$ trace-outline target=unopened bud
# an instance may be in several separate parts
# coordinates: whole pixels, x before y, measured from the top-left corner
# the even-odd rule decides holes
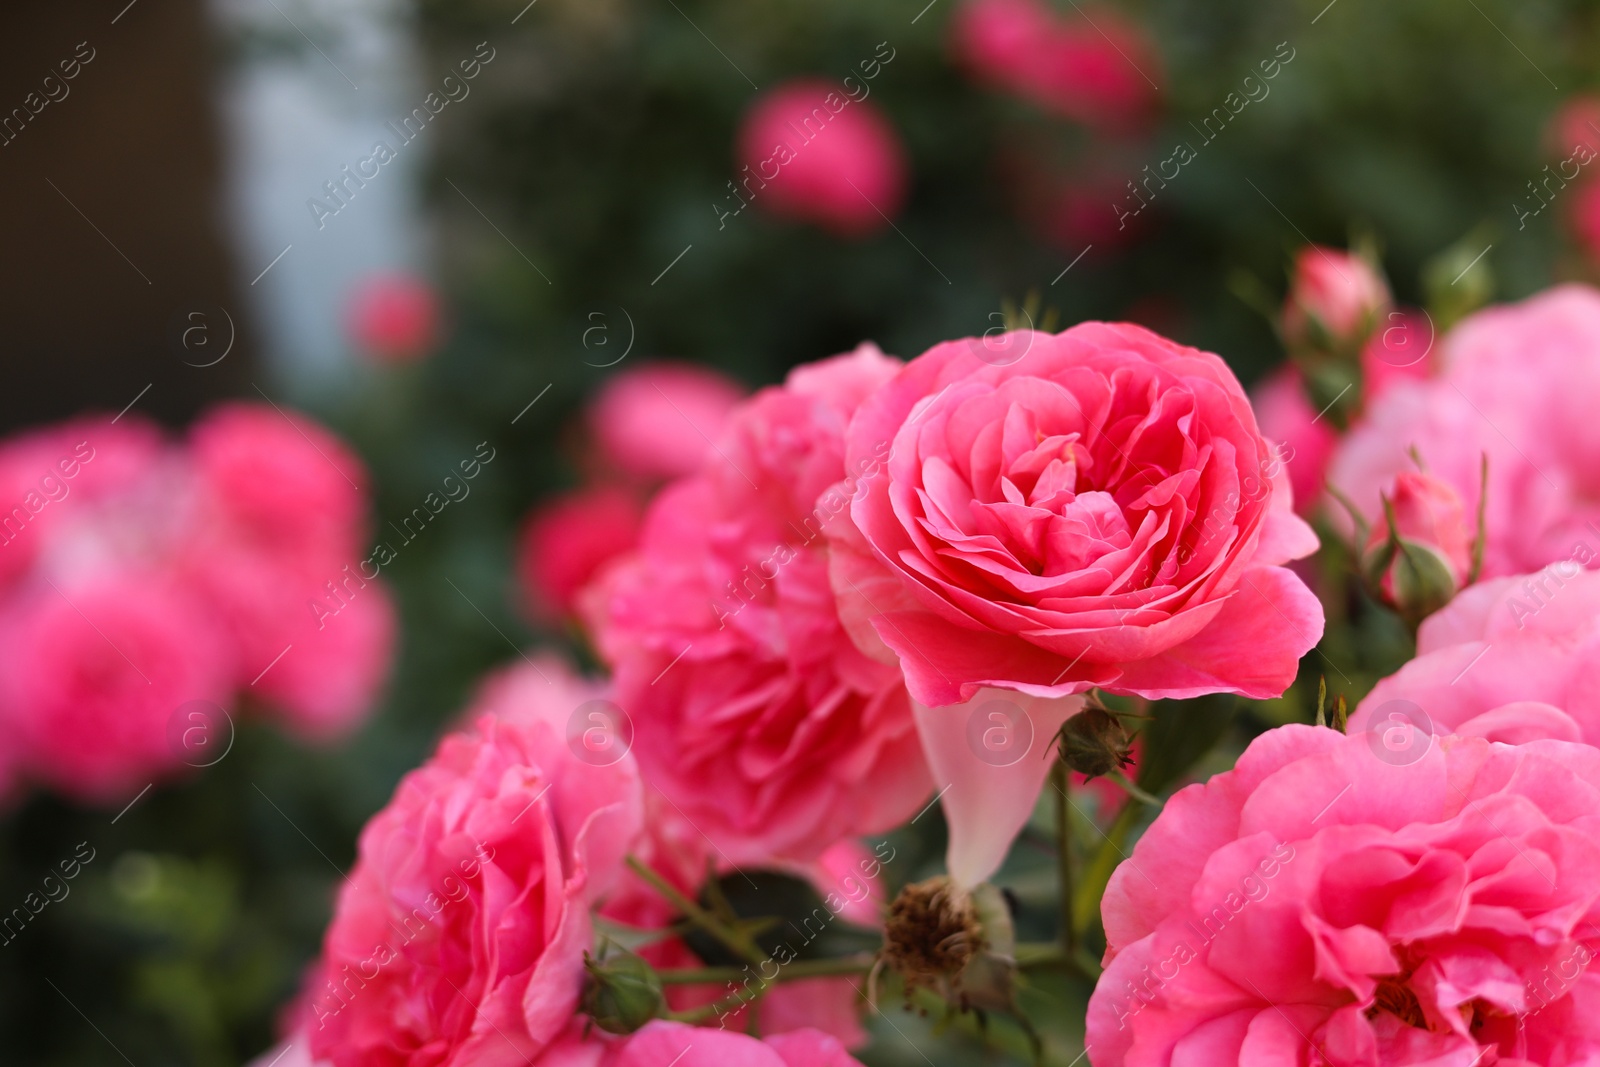
[[[1082,711],[1068,719],[1062,727],[1059,736],[1060,757],[1070,769],[1091,778],[1111,773],[1132,762],[1131,752],[1132,742],[1127,731],[1117,717],[1092,700]]]
[[[1402,471],[1384,498],[1384,515],[1371,531],[1362,558],[1362,574],[1373,593],[1414,625],[1449,602],[1466,583],[1472,568],[1473,550],[1463,500],[1452,486],[1424,472]]]
[[[579,1006],[601,1029],[614,1034],[631,1034],[656,1017],[665,1005],[659,978],[649,964],[636,954],[624,950],[612,953],[602,960],[585,954],[585,966],[589,976]]]

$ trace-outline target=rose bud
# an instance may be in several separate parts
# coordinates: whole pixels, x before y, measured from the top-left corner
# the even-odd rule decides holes
[[[1363,574],[1376,595],[1414,625],[1450,601],[1471,578],[1473,569],[1473,545],[1464,502],[1453,486],[1425,472],[1400,471],[1384,499],[1385,511],[1369,535],[1362,561]]]
[[[1319,411],[1328,407],[1341,427],[1358,408],[1361,401],[1359,352],[1392,303],[1388,287],[1378,269],[1362,256],[1312,244],[1297,255],[1281,319],[1282,334],[1289,351],[1303,370],[1313,403]]]
[[[1092,703],[1082,711],[1067,720],[1059,731],[1060,757],[1070,769],[1091,779],[1118,770],[1132,762],[1131,755],[1132,742],[1126,730],[1116,716]]]
[[[618,950],[599,960],[585,953],[584,963],[588,976],[579,1009],[592,1018],[600,1029],[612,1034],[631,1034],[659,1015],[665,1004],[662,988],[655,972],[644,959],[626,950]]]

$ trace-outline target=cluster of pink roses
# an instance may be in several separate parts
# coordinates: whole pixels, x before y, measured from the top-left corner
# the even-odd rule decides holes
[[[227,709],[246,697],[307,739],[326,739],[349,731],[369,708],[390,660],[396,620],[383,585],[347,571],[364,535],[366,502],[362,465],[334,436],[305,418],[263,405],[231,404],[210,412],[180,444],[138,416],[88,417],[22,435],[0,445],[0,714],[5,736],[0,752],[6,782],[38,781],[87,802],[123,802],[154,778],[219,758],[231,735]],[[306,605],[332,582],[349,606],[324,627]]]

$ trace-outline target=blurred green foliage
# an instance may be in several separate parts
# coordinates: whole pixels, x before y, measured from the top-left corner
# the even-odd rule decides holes
[[[778,380],[789,367],[873,339],[900,356],[995,325],[989,314],[1035,290],[1063,321],[1133,316],[1224,356],[1248,381],[1281,358],[1268,324],[1228,290],[1241,271],[1277,298],[1289,251],[1307,240],[1344,244],[1353,232],[1375,233],[1400,299],[1422,300],[1424,265],[1469,234],[1481,235],[1500,298],[1522,296],[1573,270],[1551,211],[1518,232],[1512,203],[1543,165],[1542,130],[1562,100],[1596,81],[1597,4],[1551,0],[1297,0],[1279,4],[1145,0],[1115,5],[1148,28],[1159,49],[1162,119],[1147,138],[1112,143],[973,85],[950,64],[946,41],[952,0],[768,0],[506,0],[426,0],[427,84],[486,40],[498,53],[465,101],[430,129],[434,159],[427,188],[455,330],[448,350],[420,368],[362,374],[348,389],[295,395],[353,439],[375,471],[379,517],[406,513],[483,440],[498,453],[471,493],[388,567],[406,620],[400,668],[379,715],[354,741],[332,752],[305,752],[269,731],[244,727],[227,759],[183,784],[154,790],[120,818],[32,798],[0,827],[0,910],[20,904],[81,840],[98,851],[63,898],[0,948],[0,1059],[44,1066],[128,1061],[142,1067],[237,1065],[271,1043],[276,1013],[314,952],[360,827],[463,704],[480,674],[533,644],[570,636],[532,631],[519,614],[510,565],[515,526],[532,502],[574,480],[584,457],[574,418],[631,337],[627,367],[650,355],[704,361],[754,386]],[[856,244],[747,212],[717,228],[737,123],[756,93],[797,75],[841,77],[885,40],[896,53],[872,89],[909,146],[914,185],[897,228]],[[1052,246],[1012,195],[1004,161],[1031,154],[1067,172],[1138,176],[1283,42],[1295,50],[1265,99],[1249,107],[1163,190],[1138,241],[1120,249],[1097,245],[1063,275],[1080,248]],[[1285,699],[1247,708],[1203,767],[1222,768],[1256,729],[1312,717],[1318,675],[1352,700],[1406,655],[1405,632],[1364,601],[1330,605],[1330,636]],[[1015,888],[1023,940],[1052,937],[1056,886],[1047,815],[1024,835],[1000,881]],[[1045,973],[1023,995],[1060,1049],[1080,1040],[1086,981]],[[872,1065],[916,1065],[933,1056],[935,1020],[895,1012],[876,1022]],[[895,884],[936,871],[943,830],[927,818],[889,875]],[[972,1041],[951,1038],[936,1061],[982,1063]]]

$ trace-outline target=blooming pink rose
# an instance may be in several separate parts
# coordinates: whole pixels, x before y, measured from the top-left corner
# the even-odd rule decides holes
[[[1530,575],[1501,578],[1474,585],[1423,622],[1419,630],[1416,658],[1376,685],[1351,716],[1350,729],[1384,729],[1395,714],[1436,730],[1514,744],[1543,737],[1600,744],[1600,573],[1584,570],[1570,559]],[[1416,721],[1417,709],[1427,718]]]
[[[1400,471],[1414,469],[1413,450],[1432,475],[1452,485],[1475,520],[1480,496],[1481,463],[1487,455],[1489,471],[1484,577],[1529,573],[1553,561],[1570,558],[1580,541],[1600,551],[1600,541],[1588,526],[1600,520],[1600,422],[1593,415],[1600,393],[1600,292],[1586,286],[1565,284],[1518,304],[1488,308],[1465,318],[1440,343],[1438,372],[1427,381],[1398,381],[1371,406],[1362,422],[1339,445],[1328,478],[1373,523],[1381,514],[1379,495]]]
[[[915,813],[930,789],[899,672],[858,652],[840,625],[828,576],[824,531],[847,505],[849,492],[825,492],[842,478],[862,479],[882,455],[846,467],[842,459],[845,424],[865,393],[895,372],[898,364],[867,344],[852,354],[794,370],[784,386],[766,389],[737,411],[705,471],[669,486],[651,506],[639,551],[615,565],[587,596],[587,614],[602,654],[616,670],[616,700],[633,720],[644,775],[734,863],[813,858],[842,837],[886,830]]]
[[[181,769],[186,750],[168,731],[183,704],[202,700],[214,708],[229,704],[232,662],[202,606],[169,578],[149,572],[104,570],[80,581],[33,585],[9,604],[0,625],[0,709],[20,752],[23,771],[78,799],[97,804],[121,804],[153,779]]]
[[[765,93],[751,107],[738,134],[737,161],[743,168],[735,181],[739,199],[730,198],[719,216],[724,227],[730,214],[742,210],[746,198],[773,215],[813,222],[843,237],[861,237],[886,228],[902,206],[907,186],[905,152],[893,127],[878,105],[850,96],[845,86],[816,79],[797,79]]]
[[[1049,698],[1098,687],[1155,698],[1227,691],[1260,698],[1278,695],[1294,680],[1299,658],[1321,637],[1322,608],[1301,582],[1280,565],[1315,550],[1316,537],[1292,512],[1281,465],[1259,431],[1244,391],[1221,359],[1127,324],[1085,323],[1056,336],[1025,332],[940,344],[914,361],[866,403],[850,424],[846,463],[854,471],[887,454],[884,470],[865,481],[849,508],[854,524],[836,526],[835,589],[863,648],[886,647],[898,656],[914,698],[931,706],[954,704],[991,685]]]
[[[1292,348],[1306,345],[1321,347],[1316,341],[1320,334],[1339,344],[1361,345],[1390,306],[1391,298],[1387,285],[1379,273],[1360,256],[1324,246],[1308,245],[1297,254],[1292,273],[1290,290],[1283,309],[1283,328],[1286,340]]]
[[[744,390],[736,383],[711,369],[687,363],[656,362],[623,371],[608,380],[588,410],[586,424],[608,465],[624,475],[648,481],[678,477],[695,471],[719,435],[729,412],[743,398]]]
[[[1092,16],[1080,10],[1080,19],[1068,23],[1039,0],[970,0],[958,8],[952,22],[952,46],[958,60],[978,79],[1078,121],[1114,129],[1137,125],[1150,115],[1156,92],[1150,78],[1160,74],[1160,65],[1151,42],[1141,28],[1110,9],[1094,8]]]
[[[362,282],[350,299],[347,311],[347,328],[354,346],[371,360],[384,363],[402,363],[415,361],[429,354],[440,343],[441,315],[438,298],[432,287],[422,279],[403,274],[386,274],[369,278]]]
[[[538,1056],[529,1060],[511,1060],[519,1067],[602,1067],[610,1050],[616,1043],[611,1036],[591,1026],[586,1017],[579,1016],[570,1023],[566,1032],[561,1035]],[[294,1030],[286,1042],[262,1054],[250,1063],[248,1067],[332,1067],[332,1061],[312,1058],[310,1033],[303,1030]]]
[[[310,991],[308,1028],[313,1056],[339,1067],[369,1067],[374,1064],[509,1065],[538,1061],[561,1043],[576,1010],[584,978],[583,953],[593,948],[589,907],[613,882],[640,816],[637,771],[629,758],[604,766],[581,762],[568,747],[563,716],[522,719],[483,716],[474,732],[449,735],[431,760],[403,780],[392,801],[362,831],[357,862],[346,882],[324,944],[321,980]]]
[[[573,491],[540,503],[529,515],[522,530],[518,555],[518,571],[527,601],[535,616],[544,621],[558,621],[574,613],[577,594],[608,563],[635,547],[639,538],[643,507],[633,492],[620,486],[596,485]]]
[[[1296,512],[1306,517],[1314,513],[1322,497],[1326,467],[1339,441],[1339,434],[1331,421],[1320,416],[1308,399],[1299,370],[1286,364],[1257,386],[1251,397],[1262,435],[1281,446]]]
[[[1371,1067],[1375,1065],[1578,1064],[1600,1057],[1600,977],[1586,967],[1600,947],[1600,752],[1583,745],[1544,740],[1517,747],[1448,736],[1396,751],[1378,735],[1287,725],[1255,739],[1233,770],[1176,794],[1113,876],[1102,901],[1108,963],[1089,1005],[1086,1040],[1096,1067],[1142,1064],[1325,1064],[1329,1067]]]
[[[787,1067],[862,1067],[836,1040],[815,1030],[803,1030],[770,1037],[763,1041],[734,1032],[696,1028],[677,1023],[657,1020],[647,1025],[626,1042],[606,1067]]]

